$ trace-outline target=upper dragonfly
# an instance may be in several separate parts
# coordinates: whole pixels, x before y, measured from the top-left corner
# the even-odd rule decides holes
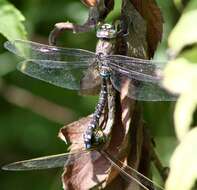
[[[95,53],[85,50],[80,49],[64,48],[45,45],[29,41],[17,40],[10,42],[9,41],[5,43],[5,48],[17,55],[24,58],[26,60],[18,64],[18,69],[28,75],[45,81],[60,87],[78,90],[90,90],[101,84],[101,88],[99,100],[92,121],[85,134],[84,139],[86,148],[91,148],[92,142],[96,142],[95,131],[98,127],[99,119],[105,107],[108,92],[107,89],[108,84],[112,84],[115,89],[119,91],[126,86],[127,88],[127,96],[133,99],[144,101],[168,101],[173,100],[176,98],[161,88],[162,70],[159,62],[120,55],[114,55],[115,51],[115,41],[117,34],[116,28],[109,24],[103,24],[97,31],[97,35],[98,41]]]
[[[18,64],[18,69],[24,73],[33,77],[64,88],[76,90],[90,89],[99,84],[99,82],[93,79],[100,80],[99,77],[109,77],[115,89],[121,92],[121,88],[126,79],[130,82],[127,96],[133,99],[144,101],[170,101],[175,99],[175,97],[168,93],[161,87],[162,73],[162,69],[161,65],[163,62],[142,59],[120,55],[115,55],[111,53],[108,46],[113,46],[112,40],[117,34],[110,24],[104,24],[97,32],[97,38],[104,40],[110,40],[108,44],[96,48],[96,53],[81,49],[65,48],[41,44],[29,41],[20,40],[16,40],[12,42],[8,41],[3,45],[11,52],[25,59],[25,61]],[[85,84],[81,82],[87,76],[89,77]],[[103,74],[104,67],[107,68],[107,72]]]

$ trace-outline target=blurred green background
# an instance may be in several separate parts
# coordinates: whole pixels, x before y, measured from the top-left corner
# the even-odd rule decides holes
[[[0,91],[0,163],[2,165],[15,161],[41,156],[65,152],[65,144],[57,138],[58,130],[64,125],[76,120],[76,119],[89,114],[93,112],[97,97],[83,97],[78,95],[77,92],[59,88],[29,77],[15,70],[15,65],[20,60],[8,53],[3,47],[3,43],[6,39],[0,35],[0,48],[1,52],[0,57],[0,65],[1,83],[4,83],[4,87]],[[33,41],[47,43],[47,38],[55,23],[63,21],[68,21],[83,24],[88,14],[88,9],[78,0],[60,0],[56,1],[50,0],[10,0],[23,14],[26,18],[25,24],[28,31],[29,38]],[[174,103],[154,102],[156,103],[143,103],[144,109],[144,118],[150,128],[152,134],[155,138],[157,145],[157,149],[163,162],[167,165],[171,154],[176,144],[173,125],[173,117]],[[20,172],[14,172],[0,171],[0,190],[21,190],[26,189],[30,190],[57,189],[61,189],[61,169],[55,169],[46,171]],[[164,17],[164,31],[163,40],[156,53],[156,59],[164,59],[166,55],[165,53],[167,44],[166,40],[169,33],[176,22],[179,14],[172,1],[168,0],[157,0]],[[87,34],[73,34],[67,31],[60,39],[60,44],[69,47],[73,47],[82,48],[94,51],[96,43],[95,33],[91,32]],[[19,87],[29,92],[30,98],[35,98],[34,101],[38,101],[36,108],[32,108],[35,104],[30,104],[28,109],[23,103],[24,98],[18,99],[14,97],[19,95],[15,92]],[[39,102],[44,100],[39,98],[41,97],[48,101],[46,109],[41,110],[41,114],[36,113],[39,108]],[[56,111],[57,106],[61,111],[63,107],[63,115],[58,118],[59,114]],[[51,115],[45,112],[51,112],[58,117],[54,119]],[[13,91],[10,91],[10,85],[13,85]]]

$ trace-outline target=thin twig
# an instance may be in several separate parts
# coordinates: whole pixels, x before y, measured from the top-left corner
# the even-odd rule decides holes
[[[144,128],[145,130],[148,143],[149,150],[151,154],[151,158],[155,166],[163,180],[165,182],[168,176],[169,170],[169,168],[164,166],[163,165],[155,149],[155,145],[156,146],[153,139],[150,134],[146,126],[144,126]]]
[[[10,103],[20,107],[23,108],[31,110],[31,111],[44,117],[51,121],[62,124],[68,123],[69,121],[73,120],[75,115],[73,111],[69,109],[56,104],[45,99],[39,96],[37,96],[26,90],[21,88],[14,85],[7,84],[5,81],[1,80],[0,83],[0,94],[4,99]]]
[[[159,158],[159,157],[156,152],[154,146],[152,142],[150,142],[150,146],[151,150],[150,150],[152,153],[152,160],[154,163],[154,164],[163,180],[165,182],[168,176],[169,170],[169,168],[164,166],[163,165],[160,159]]]

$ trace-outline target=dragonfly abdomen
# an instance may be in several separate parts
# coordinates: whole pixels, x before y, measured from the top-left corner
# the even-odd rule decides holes
[[[98,124],[99,126],[99,120],[104,109],[106,104],[107,98],[107,83],[106,79],[103,78],[102,81],[101,90],[98,103],[97,105],[91,121],[87,128],[87,129],[84,135],[84,139],[85,147],[88,149],[95,145],[102,143],[99,141],[103,141],[104,137],[101,135],[102,136],[97,136],[98,133],[95,133],[95,130],[99,130]]]

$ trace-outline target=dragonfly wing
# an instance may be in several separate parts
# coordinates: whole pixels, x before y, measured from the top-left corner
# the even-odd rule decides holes
[[[86,75],[85,73],[84,77],[81,80],[81,87],[80,94],[85,95],[95,95],[99,93],[100,92],[101,80],[100,74],[99,71],[96,66],[92,65],[87,69]]]
[[[145,81],[154,83],[158,83],[161,81],[162,77],[161,75],[163,67],[160,65],[165,63],[149,60],[148,60],[131,57],[124,56],[118,55],[111,55],[106,57],[109,61],[109,64],[111,68],[123,74],[129,78],[134,79],[141,81]]]
[[[60,87],[79,90],[79,89],[84,90],[90,88],[94,88],[95,84],[90,80],[86,81],[85,85],[82,79],[87,76],[86,71],[88,68],[88,73],[92,73],[93,76],[96,70],[94,66],[95,60],[95,54],[89,51],[79,49],[65,48],[58,47],[54,46],[50,46],[29,41],[19,40],[12,41],[14,42],[7,41],[4,45],[6,49],[15,54],[28,60],[23,62],[18,65],[18,69],[24,73],[32,77],[40,79]],[[90,68],[90,65],[92,69],[93,67],[93,72]]]
[[[11,52],[17,55],[26,59],[36,59],[45,60],[64,61],[78,61],[82,60],[87,61],[94,58],[95,54],[92,52],[86,50],[67,48],[52,46],[50,46],[34,42],[22,40],[16,40],[12,42],[9,41],[5,42],[4,47],[10,51]]]
[[[134,80],[136,79],[131,79],[122,74],[118,72],[113,70],[112,72],[111,79],[112,83],[116,90],[118,90],[120,93],[122,89],[126,89],[124,90],[127,91],[127,96],[133,99],[141,101],[174,101],[178,98],[175,96],[168,92],[164,89],[158,84],[153,83],[149,82]]]
[[[76,90],[87,88],[89,88],[88,84],[85,86],[81,85],[81,80],[86,74],[87,70],[89,67],[88,63],[85,61],[81,61],[76,64],[73,62],[58,61],[46,60],[26,60],[18,64],[17,68],[22,72],[30,76],[44,81],[60,87],[65,88]],[[87,81],[91,84],[93,82],[89,81]]]
[[[133,168],[129,166],[117,159],[107,152],[103,150],[101,150],[101,153],[112,165],[114,167],[118,170],[125,180],[126,179],[129,183],[134,182],[139,185],[142,189],[147,190],[153,189],[158,190],[165,190],[161,186],[151,180],[147,177],[142,174]]]
[[[2,167],[3,170],[17,171],[30,170],[38,170],[55,168],[67,166],[72,164],[77,160],[83,157],[84,153],[85,154],[89,152],[85,150],[80,150],[79,152],[67,153],[60,154],[42,157],[28,160],[21,161],[9,164]]]
[[[162,88],[161,83],[162,78],[161,74],[162,68],[156,65],[154,61],[139,59],[130,57],[115,55],[114,56],[110,56],[107,58],[109,61],[109,67],[110,65],[112,75],[111,76],[111,80],[113,84],[114,87],[119,91],[124,88],[127,90],[127,94],[130,98],[142,101],[172,101],[176,100],[176,96],[173,95],[168,92],[164,89]]]

